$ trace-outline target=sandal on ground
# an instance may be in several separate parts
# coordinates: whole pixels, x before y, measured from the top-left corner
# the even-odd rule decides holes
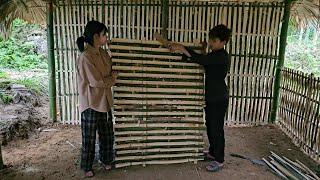
[[[88,170],[90,171],[85,171],[85,176],[86,178],[90,178],[94,176],[94,174],[92,170]]]
[[[214,161],[207,166],[206,167],[207,171],[214,172],[220,171],[223,167],[223,164],[216,161]]]

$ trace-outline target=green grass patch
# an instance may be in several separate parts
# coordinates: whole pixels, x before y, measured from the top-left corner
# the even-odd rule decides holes
[[[8,95],[2,92],[0,92],[0,100],[5,104],[9,104],[13,102],[13,97],[10,95]]]
[[[35,93],[39,93],[43,92],[43,90],[41,86],[39,81],[34,79],[26,78],[25,79],[21,79],[14,81],[14,83],[23,85],[28,89],[35,92]]]
[[[0,70],[0,79],[5,79],[9,78],[9,75],[7,73]]]

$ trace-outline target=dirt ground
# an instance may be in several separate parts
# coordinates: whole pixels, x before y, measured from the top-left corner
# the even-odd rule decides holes
[[[277,126],[270,125],[250,128],[226,128],[226,160],[224,169],[220,172],[216,173],[210,173],[205,170],[205,166],[208,162],[201,161],[197,164],[190,163],[167,165],[149,165],[145,167],[139,166],[115,169],[110,172],[106,172],[97,164],[93,165],[96,175],[93,179],[143,179],[148,180],[153,179],[166,180],[173,179],[177,180],[181,179],[185,180],[194,179],[257,179],[279,179],[265,167],[252,164],[250,161],[230,156],[230,152],[249,156],[253,158],[259,158],[266,157],[273,151],[280,155],[284,155],[291,159],[298,159],[310,167],[316,169],[317,164],[305,155],[297,148],[292,144],[289,138],[285,136]],[[3,152],[4,162],[12,167],[6,170],[0,172],[0,179],[30,179],[34,180],[39,179],[79,179],[83,178],[83,172],[79,169],[79,164],[81,136],[81,131],[79,126],[50,125],[35,133],[27,139],[10,142],[8,145],[3,147]],[[45,129],[56,129],[56,131],[45,131]]]

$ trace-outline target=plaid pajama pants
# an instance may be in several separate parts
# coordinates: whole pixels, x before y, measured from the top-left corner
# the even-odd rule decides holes
[[[107,113],[98,112],[92,109],[87,109],[81,113],[81,118],[82,140],[82,144],[81,165],[81,169],[87,171],[92,170],[92,167],[95,155],[96,130],[98,131],[99,141],[99,147],[100,161],[107,165],[111,165],[114,159],[114,135],[112,118],[111,111]]]

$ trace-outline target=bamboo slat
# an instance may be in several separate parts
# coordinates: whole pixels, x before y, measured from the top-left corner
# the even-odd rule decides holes
[[[184,141],[182,142],[155,142],[143,143],[127,144],[129,143],[123,144],[116,144],[115,147],[119,152],[121,148],[122,149],[133,148],[152,147],[166,147],[171,146],[176,147],[181,146],[185,147],[186,146],[203,146],[204,144],[203,142],[195,141]]]
[[[203,148],[169,148],[171,149],[163,148],[157,148],[153,149],[147,149],[131,150],[123,150],[116,153],[119,155],[128,154],[145,153],[159,153],[176,152],[202,152],[203,150]]]
[[[154,121],[163,122],[172,121],[189,122],[187,121],[196,122],[203,122],[203,118],[199,117],[151,117],[147,118],[135,117],[134,118],[130,117],[120,117],[122,118],[117,118],[117,120],[119,123],[123,123],[123,122],[127,123],[127,122],[148,121]]]
[[[177,154],[170,154],[156,155],[152,155],[136,156],[132,156],[118,157],[117,156],[116,161],[120,161],[127,160],[125,161],[132,160],[142,159],[145,160],[151,159],[168,158],[176,158],[187,157],[200,156],[204,154],[202,153],[181,153]]]
[[[120,163],[116,164],[116,168],[119,168],[128,166],[141,165],[145,166],[146,165],[150,165],[169,164],[185,163],[188,162],[195,162],[201,160],[201,158],[195,159],[197,158],[186,158],[188,159],[172,160],[160,160],[154,161],[138,162],[134,162]]]

